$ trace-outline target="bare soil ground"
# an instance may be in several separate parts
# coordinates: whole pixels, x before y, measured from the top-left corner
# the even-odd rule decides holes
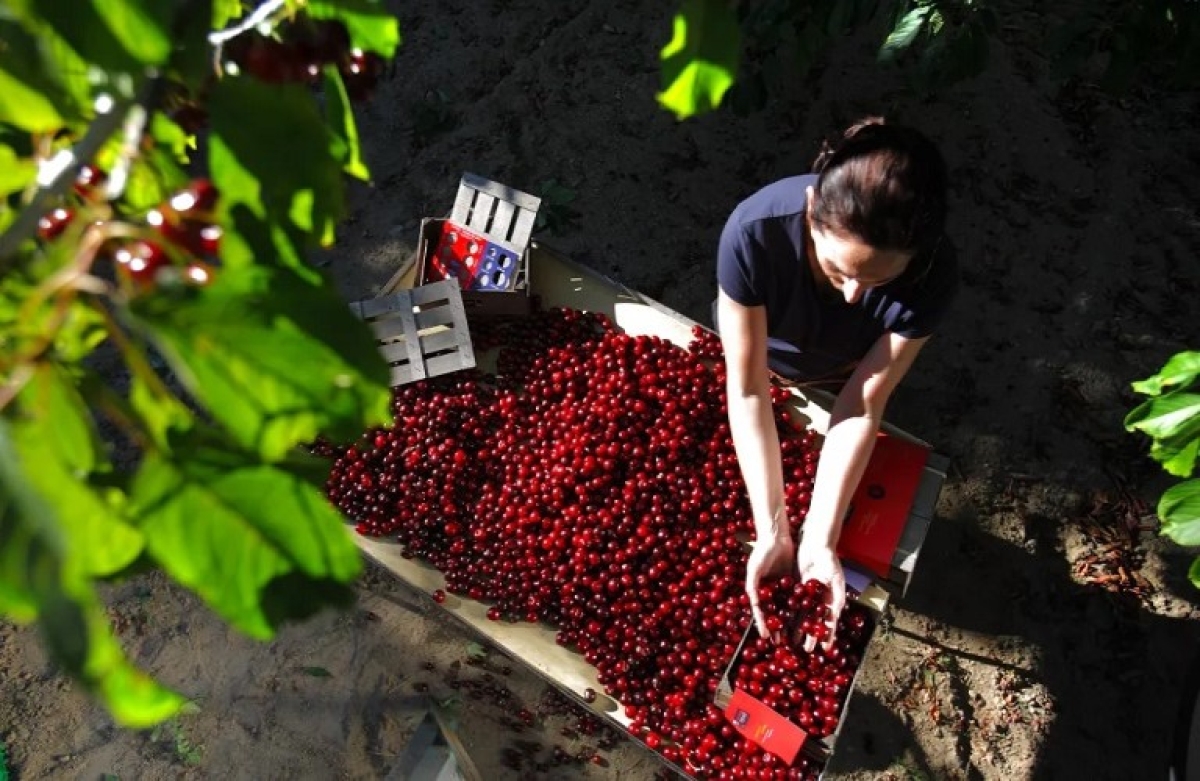
[[[420,217],[447,213],[461,173],[469,171],[539,194],[551,180],[577,194],[571,204],[547,203],[553,221],[543,238],[574,257],[702,322],[715,292],[714,249],[725,216],[741,198],[773,179],[806,171],[819,139],[865,114],[881,113],[926,129],[943,147],[954,177],[951,231],[963,256],[964,284],[957,308],[893,400],[888,419],[934,444],[955,461],[911,588],[894,606],[866,664],[829,778],[1148,779],[1164,777],[1183,677],[1200,650],[1200,596],[1185,580],[1190,555],[1155,536],[1152,504],[1167,482],[1121,422],[1133,402],[1128,383],[1152,373],[1174,351],[1200,345],[1196,326],[1200,117],[1196,97],[1143,86],[1121,99],[1052,76],[1036,42],[1047,21],[1039,11],[1009,8],[986,74],[929,100],[913,95],[900,76],[875,67],[870,38],[847,38],[807,79],[782,79],[766,110],[742,118],[727,110],[679,124],[655,105],[658,50],[669,36],[670,2],[420,1],[394,4],[406,35],[393,78],[359,114],[374,186],[357,190],[341,244],[326,260],[347,300],[371,296],[413,249]],[[223,627],[195,599],[153,576],[114,588],[108,598],[130,652],[140,663],[196,700],[200,710],[154,732],[122,732],[46,662],[34,631],[0,624],[0,731],[15,779],[385,778],[412,732],[422,691],[453,704],[469,750],[488,778],[652,778],[659,765],[642,748],[626,740],[603,752],[607,763],[513,771],[505,754],[524,750],[546,761],[555,745],[574,752],[595,749],[599,737],[564,737],[572,719],[543,709],[534,727],[524,727],[481,686],[452,689],[450,680],[499,681],[534,712],[547,696],[544,683],[514,660],[469,664],[472,639],[430,602],[373,567],[362,580],[358,607],[290,628],[271,644],[254,644]]]

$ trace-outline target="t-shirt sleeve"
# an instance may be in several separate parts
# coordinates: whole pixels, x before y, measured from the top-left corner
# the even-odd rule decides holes
[[[761,274],[752,261],[756,254],[754,250],[756,243],[742,222],[737,219],[737,210],[727,221],[720,238],[717,261],[717,276],[720,289],[734,301],[744,306],[759,306],[765,304]]]
[[[948,242],[940,251],[929,273],[929,277],[918,288],[900,322],[888,330],[910,340],[928,337],[936,331],[950,310],[957,293],[959,282],[957,252]]]

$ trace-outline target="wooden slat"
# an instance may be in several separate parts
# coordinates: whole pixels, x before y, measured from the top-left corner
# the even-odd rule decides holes
[[[536,211],[531,211],[523,209],[518,213],[509,239],[510,243],[522,249],[526,247],[529,243],[536,220]]]
[[[429,376],[436,376],[474,366],[474,361],[465,362],[462,352],[456,352],[429,357],[425,359],[425,366]]]
[[[406,384],[420,378],[414,376],[413,368],[410,362],[392,366],[391,381],[392,386]]]
[[[513,204],[519,208],[535,212],[540,208],[541,199],[537,197],[478,175],[465,172],[460,181],[460,191],[465,188],[469,188],[484,193]]]
[[[461,225],[467,225],[469,219],[476,195],[477,189],[460,184],[450,216],[451,221]]]
[[[389,316],[403,308],[407,308],[411,311],[412,302],[408,291],[402,290],[388,295],[358,302],[351,307],[359,317],[368,321],[385,316]]]
[[[378,341],[382,343],[404,338],[405,337],[404,324],[400,318],[391,316],[385,316],[370,322],[369,324]]]
[[[422,353],[427,356],[431,354],[453,349],[458,349],[462,348],[463,334],[460,328],[451,328],[428,333],[422,333],[419,338]]]
[[[380,345],[379,350],[385,361],[391,365],[396,366],[410,362],[407,340],[400,340]]]
[[[403,329],[405,336],[403,343],[411,368],[412,376],[416,379],[423,379],[427,377],[419,340],[416,336],[417,332],[417,325],[411,306],[400,309],[397,314],[403,325]]]
[[[452,297],[452,291],[458,289],[457,280],[451,280],[447,279],[414,288],[410,291],[412,302],[417,305],[423,305],[438,301],[449,301]]]
[[[485,233],[496,201],[496,197],[483,193],[477,193],[470,215],[466,224],[469,228],[481,233]]]
[[[497,200],[495,212],[487,231],[487,235],[507,241],[510,235],[516,206],[504,200]]]
[[[438,326],[450,325],[455,322],[455,314],[452,308],[446,305],[423,309],[415,315],[416,320],[417,330],[423,331]]]

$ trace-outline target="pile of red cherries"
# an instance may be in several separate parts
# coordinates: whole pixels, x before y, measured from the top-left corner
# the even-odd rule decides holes
[[[714,694],[750,621],[744,574],[752,520],[727,421],[724,366],[717,337],[697,327],[689,350],[654,336],[624,334],[603,315],[555,308],[514,320],[491,323],[471,336],[477,354],[495,354],[495,373],[460,372],[395,388],[393,427],[369,431],[351,447],[323,443],[313,449],[333,458],[326,493],[364,535],[393,537],[408,555],[428,561],[444,575],[446,591],[489,604],[493,620],[544,622],[557,628],[557,643],[577,650],[593,667],[605,692],[623,704],[632,734],[698,778],[815,778],[820,766],[804,758],[789,767],[740,736],[713,703]],[[846,610],[831,654],[749,643],[737,674],[817,737],[830,734],[870,627],[863,611]],[[786,390],[773,389],[776,427],[780,438],[789,518],[796,527],[806,514],[818,456],[817,436],[791,420],[784,408]],[[816,619],[820,595],[785,578],[763,588],[774,616],[792,626]]]

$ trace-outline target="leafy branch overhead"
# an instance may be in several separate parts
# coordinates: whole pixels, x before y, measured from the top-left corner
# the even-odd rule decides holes
[[[762,110],[772,94],[802,80],[836,38],[877,25],[885,32],[877,40],[877,59],[882,66],[899,68],[915,91],[928,94],[978,75],[986,67],[992,42],[1001,31],[1000,9],[990,0],[770,0],[741,4],[730,0],[682,0],[660,55],[663,84],[658,100],[679,119],[701,115],[726,104],[738,114]],[[1154,0],[1117,5],[1093,4],[1055,19],[1053,7],[1046,12],[1044,48],[1059,75],[1091,78],[1110,91],[1126,90],[1136,78],[1147,75],[1185,88],[1200,85],[1200,4],[1186,0]]]
[[[344,211],[344,176],[369,179],[352,111],[372,93],[400,41],[398,22],[375,0],[316,0],[262,3],[249,18],[235,0],[69,4],[47,0],[8,4],[0,22],[0,158],[0,337],[0,613],[19,622],[38,622],[57,661],[102,699],[122,724],[147,727],[179,712],[186,701],[139,671],[123,656],[94,585],[152,565],[200,595],[224,619],[253,637],[270,638],[282,622],[346,600],[362,562],[343,520],[322,495],[323,471],[303,449],[320,436],[347,439],[390,419],[389,373],[367,330],[304,255],[311,247],[330,244]],[[96,374],[87,358],[104,344],[123,359],[126,378]],[[100,420],[120,431],[119,442],[100,437]]]

